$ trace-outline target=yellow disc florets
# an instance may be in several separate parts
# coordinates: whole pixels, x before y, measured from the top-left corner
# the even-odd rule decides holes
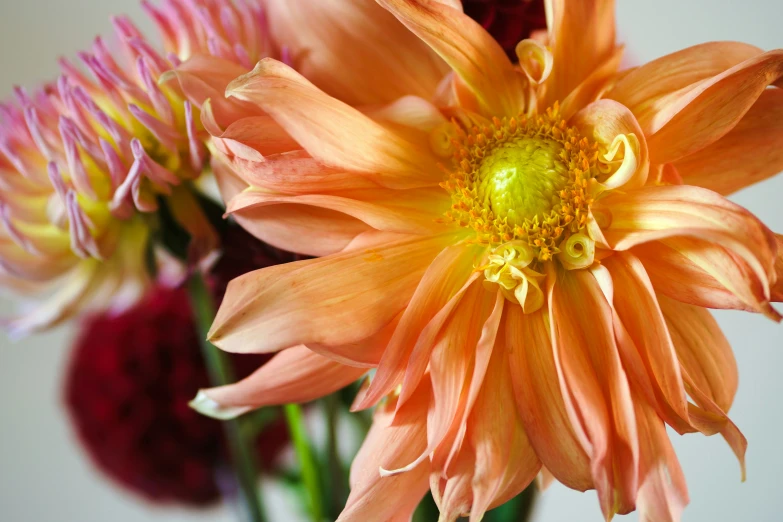
[[[452,195],[452,207],[446,214],[446,220],[476,230],[478,242],[496,245],[517,239],[532,247],[536,260],[547,261],[560,251],[562,243],[585,228],[591,199],[589,187],[597,172],[598,147],[561,119],[556,105],[540,116],[494,119],[491,125],[467,129],[454,122],[452,131],[453,163],[448,179],[440,185]]]

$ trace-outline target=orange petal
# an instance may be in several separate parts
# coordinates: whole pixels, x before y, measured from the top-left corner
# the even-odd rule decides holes
[[[593,487],[589,461],[570,424],[563,400],[558,376],[553,357],[546,310],[540,310],[531,314],[523,314],[520,306],[508,306],[506,310],[505,326],[506,344],[508,348],[510,370],[515,394],[515,402],[532,446],[546,468],[561,482],[571,488],[584,491]]]
[[[621,252],[604,260],[603,264],[609,270],[615,289],[612,305],[617,314],[617,318],[627,331],[631,347],[639,353],[647,372],[657,387],[653,396],[661,395],[677,416],[686,421],[688,417],[687,401],[681,376],[679,362],[662,313],[649,278],[642,263],[632,254]],[[618,344],[622,342],[618,336]]]
[[[654,60],[634,69],[623,76],[606,96],[618,101],[632,110],[637,117],[646,122],[652,119],[650,111],[654,110],[655,103],[664,96],[720,74],[738,64],[762,53],[761,49],[747,44],[736,42],[710,42],[687,48]]]
[[[680,522],[682,512],[689,501],[689,498],[684,476],[667,434],[664,422],[659,418],[654,409],[642,400],[635,400],[640,448],[640,486],[638,494],[638,508],[640,520],[644,522]]]
[[[645,185],[649,168],[649,161],[647,148],[642,131],[633,114],[627,108],[612,100],[599,100],[587,106],[572,118],[571,123],[579,128],[582,134],[598,143],[601,147],[603,157],[613,168],[613,173],[601,183],[607,190],[623,187],[627,190]]]
[[[431,400],[431,392],[426,378],[409,402],[397,409],[396,400],[391,397],[376,410],[371,428],[351,467],[350,480],[352,489],[345,508],[336,522],[364,522],[372,520],[408,521],[428,488],[429,464],[425,462],[408,472],[390,477],[381,477],[378,469],[396,467],[415,458],[426,446],[426,425],[427,409]]]
[[[702,308],[678,302],[660,295],[659,302],[664,313],[681,366],[687,370],[695,385],[709,395],[722,410],[728,411],[733,401],[738,386],[738,370],[731,347],[710,312]]]
[[[550,42],[554,61],[551,75],[546,84],[543,106],[547,107],[553,105],[555,101],[562,101],[613,53],[615,48],[614,0],[585,0],[578,2],[570,2],[566,0],[546,0]]]
[[[783,170],[783,89],[766,89],[747,113],[731,131],[714,143],[676,162],[675,167],[686,184],[704,187],[726,195],[777,174]]]
[[[439,2],[416,0],[376,0],[443,58],[476,95],[486,115],[497,116],[515,116],[524,109],[524,86],[523,77],[514,68],[499,44],[478,24],[462,12]]]
[[[254,161],[236,158],[232,162],[232,166],[237,175],[249,185],[266,189],[275,192],[293,194],[305,194],[369,188],[376,188],[380,186],[361,174],[325,166],[302,150],[298,150],[285,153],[266,155],[263,161]]]
[[[325,346],[350,344],[369,337],[391,321],[408,302],[428,265],[454,238],[448,235],[425,237],[413,236],[367,249],[269,267],[246,274],[230,282],[225,297],[208,336],[214,343],[227,351],[268,353],[299,344],[314,343]]]
[[[783,235],[779,234],[775,234],[777,246],[777,252],[775,262],[776,280],[771,289],[771,300],[777,302],[783,302]]]
[[[433,400],[428,419],[428,454],[435,450],[449,433],[457,431],[459,421],[463,420],[467,399],[467,388],[475,358],[476,348],[480,338],[482,328],[491,311],[491,307],[494,302],[482,297],[487,293],[481,284],[474,283],[467,291],[438,335],[429,358],[429,368],[433,391]]]
[[[378,230],[401,233],[420,234],[436,233],[443,230],[443,226],[435,221],[439,217],[450,207],[451,201],[448,195],[440,187],[419,189],[397,190],[381,188],[352,190],[326,194],[287,195],[271,193],[260,189],[244,191],[229,202],[227,209],[228,214],[240,213],[246,215],[254,210],[282,205],[323,208],[353,217]]]
[[[623,56],[624,47],[616,47],[612,53],[578,85],[576,86],[560,104],[560,112],[564,119],[568,120],[577,112],[591,103],[599,99],[604,92],[615,78]],[[545,110],[545,107],[539,107],[539,110]]]
[[[366,233],[376,233],[369,225],[347,214],[324,208],[297,204],[277,204],[238,210],[233,214],[238,223],[246,230],[263,241],[275,247],[305,255],[322,256],[333,254],[345,250],[359,236]]]
[[[726,249],[733,255],[737,256],[751,268],[767,300],[769,282],[774,273],[775,236],[747,210],[706,189],[689,186],[648,186],[641,189],[622,193],[611,193],[596,203],[593,211],[606,212],[611,222],[603,231],[606,239],[612,248],[621,251],[646,242],[673,237],[695,237]],[[763,312],[773,318],[777,317],[776,312],[769,306]]]
[[[429,353],[436,336],[472,281],[479,277],[472,269],[485,249],[476,245],[459,244],[447,248],[434,259],[422,277],[381,360],[376,374],[363,400],[357,406],[357,410],[371,406],[403,381],[409,358],[419,343],[420,336],[424,338],[418,352],[425,350]]]
[[[197,107],[201,109],[207,100],[211,100],[212,110],[216,121],[222,126],[227,125],[243,117],[261,113],[251,105],[237,100],[229,100],[224,97],[226,86],[235,78],[248,71],[236,63],[213,56],[196,54],[173,70],[163,74],[160,79],[160,83],[175,82],[187,99]]]
[[[228,155],[252,161],[263,161],[265,155],[277,154],[302,148],[270,115],[250,116],[242,117],[231,123],[225,130],[209,123],[214,113],[214,103],[210,100],[206,105],[206,111],[201,115],[206,127],[213,137],[213,143],[222,151]]]
[[[539,471],[541,464],[527,437],[521,421],[513,407],[514,397],[504,339],[500,337],[493,351],[482,387],[468,421],[468,438],[477,458],[472,482],[473,498],[470,519],[474,522],[480,521],[487,509],[499,505],[518,494],[533,481]]]
[[[689,237],[676,237],[640,245],[632,250],[642,260],[657,291],[680,301],[702,307],[722,309],[737,309],[765,313],[769,308],[769,303],[766,284],[756,276],[749,264],[727,249],[709,242]]]
[[[357,380],[365,373],[368,369],[348,366],[317,354],[304,346],[297,346],[281,351],[247,378],[230,385],[201,390],[200,397],[194,400],[193,407],[203,414],[222,419],[235,417],[250,410],[271,405],[308,402],[322,397],[340,389]]]
[[[314,2],[307,0],[286,0],[268,3],[267,10],[271,34],[277,42],[283,42],[290,53],[293,66],[317,86],[329,94],[351,105],[360,105],[390,102],[399,97],[408,94],[429,98],[448,69],[447,65],[421,41],[375,2],[360,0],[330,0]]]
[[[634,409],[626,376],[621,364],[614,336],[611,308],[594,276],[588,270],[558,271],[556,282],[550,283],[550,315],[552,319],[551,332],[556,363],[565,386],[564,394],[571,423],[581,437],[591,461],[593,479],[605,517],[609,518],[617,513],[626,513],[633,509],[636,497],[638,473],[638,442]]]
[[[471,447],[467,446],[459,452],[452,470],[445,476],[437,472],[430,473],[430,484],[432,493],[440,512],[439,522],[456,522],[459,517],[469,515],[473,501],[472,484],[473,474],[476,463],[476,456]]]
[[[253,71],[236,79],[228,86],[227,95],[256,104],[267,112],[314,157],[329,166],[372,174],[371,179],[385,185],[401,188],[432,185],[440,181],[442,174],[428,149],[414,145],[365,116],[352,107],[325,94],[288,66],[271,59],[262,59]]]
[[[651,160],[655,163],[664,163],[676,161],[713,143],[730,131],[742,118],[768,86],[778,81],[783,74],[783,50],[775,50],[753,57],[713,77],[697,83],[691,87],[672,93],[654,101],[644,116],[637,115],[647,137]]]

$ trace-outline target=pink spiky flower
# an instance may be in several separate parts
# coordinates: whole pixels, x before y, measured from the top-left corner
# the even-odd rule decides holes
[[[15,101],[0,106],[0,284],[22,290],[36,289],[50,294],[45,303],[10,323],[11,332],[22,333],[42,329],[91,309],[122,308],[136,300],[148,282],[148,258],[151,251],[150,228],[158,225],[152,214],[163,200],[176,221],[192,236],[190,258],[197,261],[217,246],[217,236],[201,210],[194,193],[196,181],[208,165],[207,133],[201,128],[199,110],[205,99],[221,90],[234,77],[250,68],[255,60],[274,51],[267,35],[264,13],[258,0],[164,0],[159,8],[146,2],[142,4],[161,32],[165,50],[157,50],[126,16],[112,18],[117,45],[110,47],[99,36],[90,51],[78,54],[83,68],[61,59],[62,77],[31,94],[18,87]],[[187,81],[188,66],[223,68],[207,89]],[[184,71],[177,82],[166,81],[166,72],[180,68]]]

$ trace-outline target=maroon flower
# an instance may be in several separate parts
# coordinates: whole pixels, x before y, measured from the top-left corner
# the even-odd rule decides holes
[[[462,0],[465,13],[483,26],[500,44],[513,61],[517,61],[515,49],[518,42],[529,37],[533,31],[546,28],[546,19],[543,0]]]
[[[114,316],[99,315],[87,320],[74,346],[65,381],[65,400],[70,417],[81,442],[95,464],[113,480],[145,498],[160,502],[173,501],[193,505],[204,505],[218,500],[222,488],[221,473],[228,477],[227,456],[221,423],[199,414],[187,405],[199,389],[210,386],[186,290],[157,287],[136,306],[122,314]],[[217,264],[209,281],[216,298],[221,298],[228,280],[244,272],[283,261],[282,254],[264,245],[237,228],[232,228],[229,250]],[[281,420],[264,430],[257,440],[260,466],[268,468],[287,440],[287,430]],[[269,357],[250,355],[232,356],[238,378],[246,377]]]

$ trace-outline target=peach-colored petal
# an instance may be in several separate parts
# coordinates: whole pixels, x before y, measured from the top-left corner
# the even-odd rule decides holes
[[[408,302],[427,267],[440,251],[454,241],[453,235],[407,237],[372,248],[275,266],[248,273],[230,282],[225,297],[208,336],[214,343],[227,351],[268,353],[299,344],[316,343],[324,346],[349,344],[369,337],[391,321]],[[302,302],[310,303],[307,307],[301,307]]]
[[[546,47],[541,43],[532,39],[525,39],[518,43],[515,50],[520,66],[530,82],[537,85],[543,83],[548,77],[551,72],[553,64],[553,59],[552,55]]]
[[[617,75],[617,70],[620,65],[623,56],[624,48],[618,45],[611,54],[576,87],[572,90],[560,104],[560,112],[564,119],[568,120],[577,112],[598,99],[610,85]],[[539,107],[539,110],[545,110],[546,107]]]
[[[369,337],[360,341],[340,346],[322,346],[313,342],[307,345],[309,349],[326,357],[346,365],[369,368],[376,368],[401,318],[402,311],[397,316],[377,332]]]
[[[516,116],[524,107],[524,78],[516,71],[500,46],[480,25],[458,10],[438,2],[418,0],[376,0],[442,57],[471,89],[477,97],[485,114],[493,116]]]
[[[615,38],[614,0],[585,0],[577,2],[570,2],[566,0],[546,0],[550,42],[554,62],[552,72],[547,82],[543,105],[549,107],[556,101],[564,99],[614,52]]]
[[[779,234],[775,234],[777,246],[777,252],[775,262],[776,280],[775,284],[771,287],[771,300],[777,302],[783,302],[783,235]]]
[[[448,66],[420,40],[382,8],[370,0],[281,0],[268,3],[268,15],[271,34],[276,41],[284,44],[289,53],[294,67],[322,90],[352,105],[361,105],[390,102],[406,94],[429,97],[448,70]]]
[[[469,381],[482,328],[491,311],[494,300],[486,299],[486,292],[480,283],[473,283],[457,305],[454,312],[443,327],[434,344],[429,361],[429,368],[433,391],[433,399],[428,418],[428,450],[427,455],[436,449],[449,434],[453,435],[464,415],[467,399],[467,388],[465,383]]]
[[[254,161],[235,158],[232,163],[235,174],[249,185],[266,189],[275,192],[293,194],[301,194],[320,193],[343,190],[374,188],[379,186],[361,174],[325,166],[313,158],[303,150],[289,152],[265,156],[264,161]]]
[[[710,312],[702,308],[678,302],[663,296],[659,296],[660,305],[667,321],[680,363],[689,373],[697,386],[706,392],[725,411],[729,410],[738,386],[738,370],[731,347]]]
[[[775,50],[753,57],[716,76],[697,83],[691,87],[664,96],[652,102],[649,109],[642,115],[636,114],[646,134],[652,163],[663,163],[676,161],[713,143],[726,134],[737,124],[768,86],[778,81],[783,74],[783,50]]]
[[[186,98],[198,108],[202,108],[206,100],[211,100],[213,113],[217,122],[221,125],[227,125],[243,117],[260,113],[252,105],[236,100],[229,100],[224,97],[226,86],[235,78],[247,72],[244,68],[233,62],[213,56],[196,54],[173,70],[163,74],[160,79],[161,83],[172,82],[176,83]]]
[[[709,308],[746,310],[765,313],[769,308],[769,300],[766,287],[744,260],[725,248],[706,241],[690,237],[675,237],[638,246],[633,249],[645,265],[656,291],[683,302]]]
[[[592,210],[605,213],[610,224],[603,229],[605,238],[613,249],[624,250],[646,242],[675,237],[696,237],[725,249],[748,265],[761,288],[764,299],[769,299],[769,281],[774,275],[775,238],[773,234],[747,210],[706,189],[689,186],[650,186],[624,193],[612,193],[597,202]],[[773,318],[777,318],[777,314],[771,307],[767,306],[761,311]]]
[[[664,423],[648,404],[636,397],[634,402],[640,443],[640,469],[639,473],[640,485],[638,496],[638,508],[640,520],[644,522],[679,522],[683,510],[689,501],[688,492],[683,473],[667,435]]]
[[[227,206],[227,214],[240,213],[246,215],[248,211],[281,205],[323,208],[351,216],[378,230],[401,233],[420,234],[430,234],[442,231],[443,226],[435,221],[450,207],[451,201],[447,193],[439,188],[430,188],[399,190],[380,188],[334,192],[330,194],[309,194],[292,196],[273,193],[260,189],[250,189],[236,196]]]
[[[426,378],[419,389],[406,404],[397,409],[396,400],[392,396],[376,410],[372,427],[351,466],[350,480],[352,489],[345,508],[338,518],[338,522],[364,522],[374,520],[405,521],[409,519],[428,487],[429,464],[425,462],[408,472],[394,476],[381,477],[378,470],[382,468],[392,468],[414,459],[426,446],[426,424],[427,408],[431,399],[431,391]]]
[[[501,504],[519,493],[533,481],[539,471],[541,464],[525,432],[515,407],[509,364],[506,354],[504,337],[500,335],[491,356],[482,387],[468,421],[468,438],[476,456],[476,463],[472,481],[473,501],[470,516],[472,522],[480,521],[487,509]]]
[[[765,179],[783,171],[783,126],[783,89],[766,89],[747,113],[731,131],[714,143],[676,162],[675,167],[686,184],[704,187],[726,195]]]
[[[602,148],[603,161],[611,168],[611,176],[600,181],[607,190],[622,187],[627,190],[640,187],[645,184],[649,168],[649,161],[647,148],[641,129],[634,116],[626,107],[612,100],[599,100],[589,105],[574,116],[571,123],[579,128],[583,135],[597,142]]]
[[[651,283],[641,262],[630,253],[620,252],[602,261],[604,265],[609,271],[615,288],[612,305],[617,315],[617,319],[626,329],[633,348],[638,351],[646,369],[656,386],[654,396],[661,394],[670,408],[682,419],[688,420],[687,401],[676,353]],[[622,342],[618,337],[618,343]]]
[[[520,307],[510,306],[506,308],[505,328],[506,342],[516,404],[527,434],[536,453],[547,468],[559,481],[572,488],[584,491],[593,487],[589,459],[573,432],[563,401],[558,377],[553,356],[546,313],[543,309],[531,314],[523,314]]]
[[[220,416],[221,412],[229,412],[231,417],[264,406],[307,402],[317,399],[342,388],[359,379],[368,369],[344,365],[333,360],[317,354],[304,346],[297,346],[281,351],[247,378],[232,384],[208,389],[202,391],[212,402],[211,407],[200,408],[196,403],[197,409],[210,416]]]
[[[429,266],[421,279],[385,352],[366,395],[356,408],[362,409],[371,406],[403,381],[409,359],[414,351],[429,353],[440,329],[462,297],[467,288],[478,276],[473,270],[474,264],[483,254],[484,249],[476,245],[458,244],[445,249]]]
[[[437,168],[434,156],[425,149],[411,143],[380,125],[350,106],[325,94],[288,66],[271,59],[262,59],[253,71],[234,80],[227,89],[227,95],[255,103],[267,112],[314,157],[327,165],[368,174],[375,182],[399,188],[433,185],[441,180],[442,172]]]
[[[609,518],[616,513],[626,513],[634,508],[637,488],[638,458],[638,442],[633,405],[626,376],[621,364],[614,336],[611,308],[596,279],[588,270],[558,271],[556,281],[550,282],[550,301],[551,332],[556,364],[560,365],[559,372],[565,386],[561,384],[572,425],[582,439],[591,461],[592,474],[604,515]]]
[[[323,256],[343,251],[361,234],[375,232],[369,225],[347,214],[324,208],[297,204],[276,204],[235,211],[234,217],[241,226],[256,237],[275,247],[305,255]]]
[[[473,475],[476,465],[476,456],[471,447],[467,446],[457,455],[454,465],[447,476],[437,472],[432,472],[430,476],[430,484],[432,493],[440,512],[439,522],[454,522],[462,516],[468,516],[473,501],[472,484]]]
[[[638,118],[646,118],[648,111],[652,110],[656,101],[662,97],[718,75],[738,64],[762,53],[761,49],[747,44],[736,42],[710,42],[687,48],[654,60],[632,70],[618,81],[607,96],[618,101],[631,109]]]
[[[205,105],[206,109],[202,114],[202,120],[205,124],[205,128],[213,135],[212,143],[222,152],[230,156],[235,156],[241,159],[253,161],[263,161],[264,156],[301,149],[300,145],[269,115],[248,116],[238,119],[230,124],[224,129],[211,120],[214,114],[214,105],[211,100]]]

